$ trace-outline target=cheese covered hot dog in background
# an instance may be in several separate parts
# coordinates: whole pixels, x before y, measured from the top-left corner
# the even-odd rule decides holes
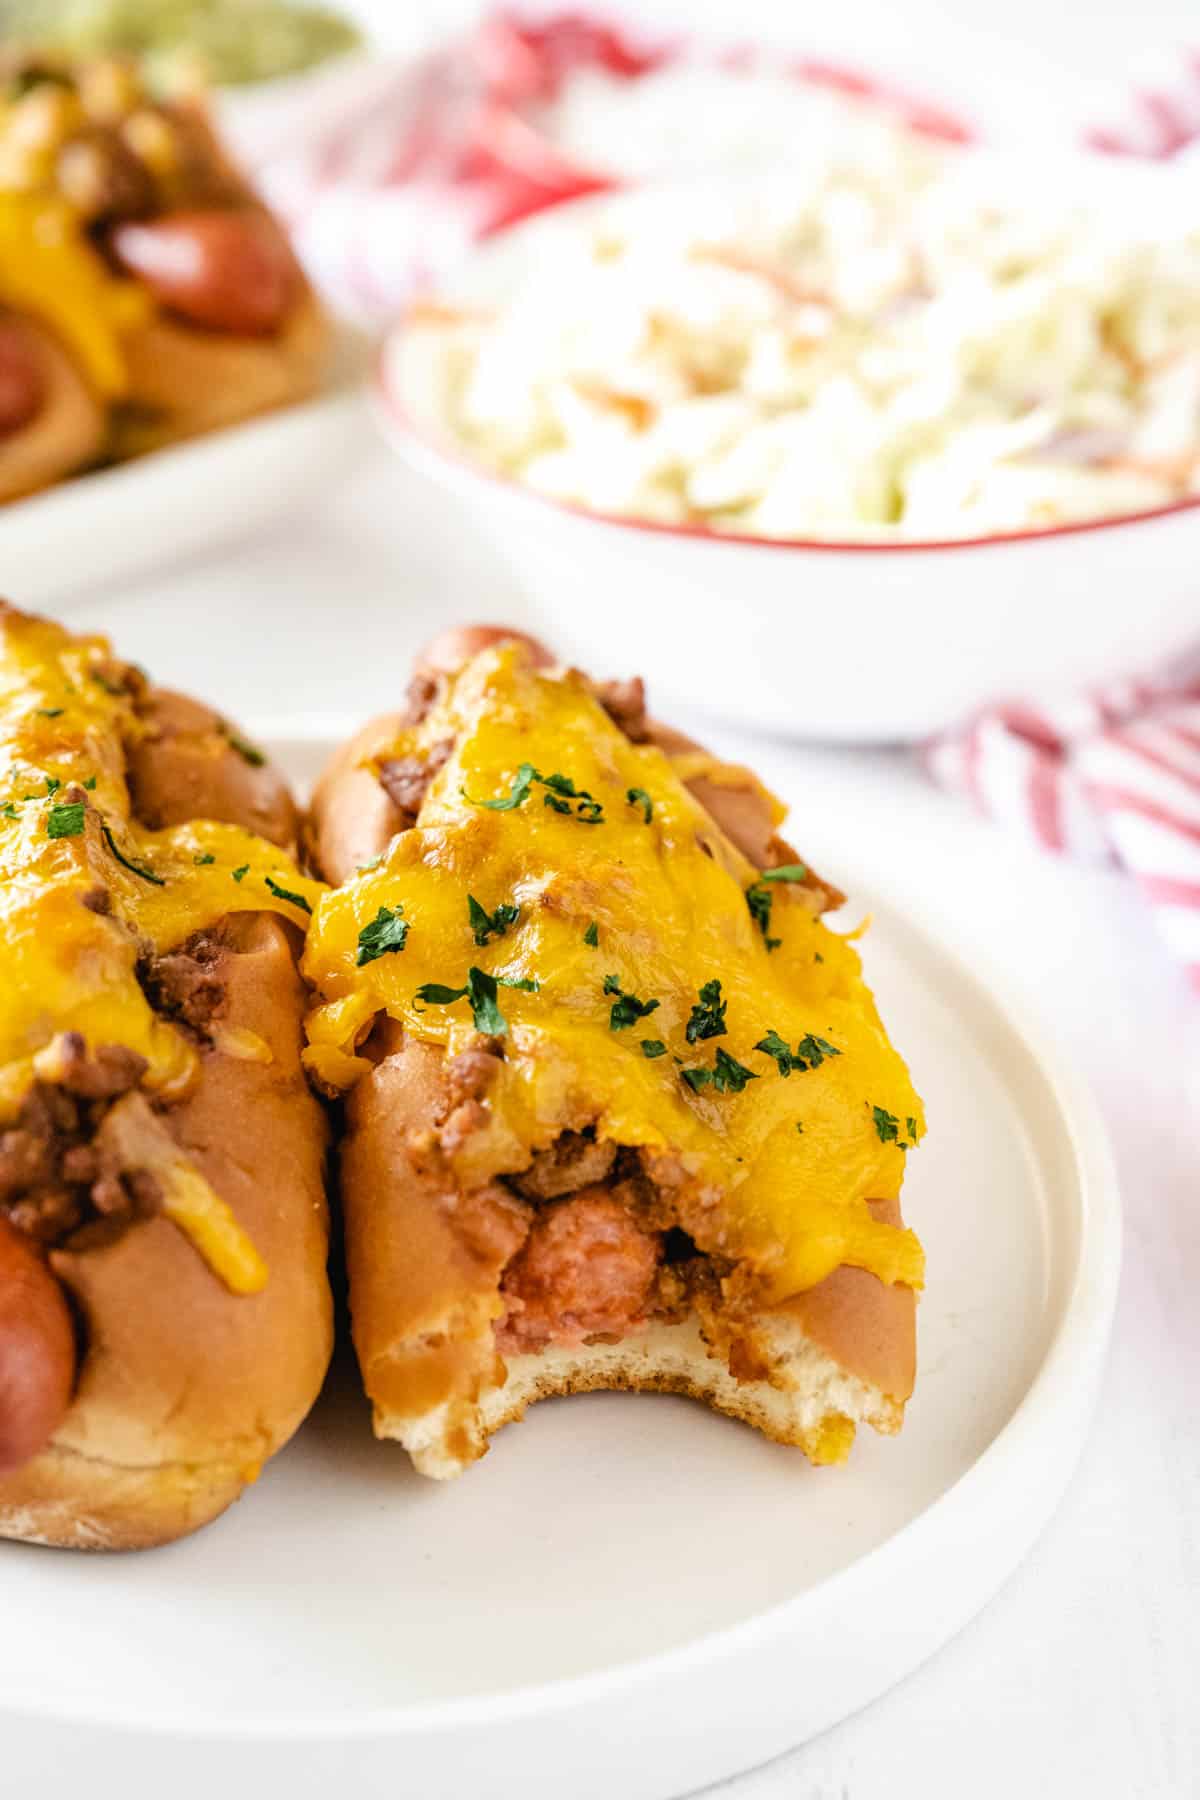
[[[378,1435],[399,1439],[424,1474],[453,1476],[484,1451],[489,1435],[539,1397],[603,1386],[689,1393],[826,1463],[844,1459],[860,1422],[895,1432],[913,1384],[921,1248],[900,1217],[904,1162],[925,1131],[921,1102],[878,1017],[854,948],[820,918],[843,897],[813,873],[778,833],[784,810],[754,777],[646,718],[640,682],[596,685],[520,635],[476,627],[441,637],[421,657],[403,708],[365,728],[333,762],[316,790],[307,829],[311,858],[336,889],[321,898],[302,965],[320,1000],[309,1020],[306,1066],[327,1092],[346,1095],[341,1176],[353,1333]]]
[[[98,637],[80,637],[7,607],[0,614],[0,988],[0,1536],[92,1549],[155,1545],[197,1528],[225,1508],[299,1425],[317,1395],[331,1351],[331,1304],[326,1275],[325,1122],[299,1064],[304,997],[295,958],[317,889],[292,862],[297,817],[282,780],[234,727],[197,703],[151,688]]]
[[[280,228],[225,156],[197,99],[158,97],[128,63],[114,60],[80,61],[12,56],[0,69],[0,329],[0,405],[0,500],[33,491],[101,457],[127,456],[234,422],[309,394],[323,373],[328,341],[327,324]]]

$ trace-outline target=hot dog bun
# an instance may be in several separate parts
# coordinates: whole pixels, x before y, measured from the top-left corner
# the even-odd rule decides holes
[[[47,487],[85,467],[99,456],[106,442],[107,414],[75,362],[49,329],[31,319],[10,318],[7,329],[17,337],[35,372],[41,395],[31,418],[17,428],[0,435],[0,504]]]
[[[0,660],[12,698],[7,730],[21,732],[25,784],[45,767],[47,797],[18,797],[6,858],[19,857],[25,889],[0,888],[14,930],[2,950],[6,1006],[0,1014],[0,1228],[20,1238],[70,1306],[79,1347],[71,1403],[43,1447],[0,1475],[0,1536],[78,1548],[142,1548],[193,1531],[227,1507],[295,1430],[318,1393],[333,1343],[323,1173],[327,1125],[299,1064],[304,995],[296,964],[307,884],[282,849],[295,837],[295,811],[278,776],[235,728],[196,703],[145,686],[135,671],[113,660],[103,639],[80,639],[11,608],[0,611]],[[54,916],[60,949],[80,937],[78,986],[49,983],[36,951],[39,908]],[[28,1070],[11,1052],[25,1037],[26,994],[41,1046]],[[5,1310],[0,1304],[0,1444],[4,1439]]]
[[[550,670],[541,646],[498,647],[496,628],[470,628],[422,655],[407,706],[368,727],[335,759],[316,789],[306,834],[319,868],[344,889],[323,901],[309,939],[305,973],[335,1005],[310,1019],[309,1070],[346,1095],[340,1169],[354,1338],[378,1434],[401,1441],[422,1474],[455,1476],[535,1399],[604,1387],[687,1393],[824,1463],[844,1460],[858,1424],[896,1432],[913,1385],[919,1250],[903,1228],[897,1194],[903,1164],[857,1095],[860,1080],[918,1135],[920,1106],[879,1025],[852,950],[818,921],[842,895],[806,868],[778,832],[782,811],[749,772],[723,763],[643,715],[639,683],[600,688],[574,673]],[[750,1095],[758,1110],[786,1108],[778,1124],[763,1124],[781,1182],[841,1183],[857,1225],[828,1267],[809,1254],[803,1189],[763,1196],[775,1224],[759,1239],[723,1192],[698,1179],[708,1132],[740,1117],[757,1150]],[[784,1021],[789,994],[819,1005],[817,1047],[771,1077],[774,1055],[736,1041],[742,1088],[712,1089],[710,1031],[724,1049],[759,987]],[[438,994],[455,992],[468,958],[509,977],[543,978],[536,997],[496,989],[507,1027],[501,1039],[445,1024],[447,1002],[410,1000],[427,967],[412,957],[419,930],[433,946]],[[688,951],[708,930],[722,949],[727,1009],[693,1040],[667,994],[673,978],[704,979]],[[372,959],[376,987],[348,973],[342,948],[382,907],[414,921],[404,950]],[[614,863],[581,809],[559,823],[550,773],[568,779],[588,771],[582,802],[603,806]],[[489,909],[501,898],[519,909],[492,952],[468,933],[467,891]],[[761,938],[748,923],[743,888],[779,868]],[[793,1103],[814,1148],[806,1162],[786,1149]],[[523,802],[513,772],[523,759],[551,799]],[[655,831],[677,886],[664,888],[645,852]],[[614,991],[646,1020],[610,1025],[605,1014]],[[491,765],[483,747],[494,717],[513,731]],[[700,1070],[702,1111],[680,1087],[679,1066]],[[687,934],[672,935],[663,908],[692,906]],[[615,814],[631,769],[637,815]],[[623,957],[644,976],[601,985]],[[510,857],[514,821],[525,825],[525,847]],[[544,708],[557,722],[554,737],[538,730]],[[785,957],[802,968],[781,985]],[[778,1273],[785,1248],[797,1274]],[[504,799],[498,818],[478,803]]]

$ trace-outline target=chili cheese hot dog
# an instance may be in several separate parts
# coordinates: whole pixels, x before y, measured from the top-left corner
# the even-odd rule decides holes
[[[0,613],[0,735],[4,746],[0,830],[0,1536],[92,1549],[159,1544],[204,1524],[227,1506],[295,1429],[315,1399],[331,1352],[331,1305],[326,1277],[325,1124],[299,1065],[303,994],[295,956],[317,890],[291,861],[297,816],[280,778],[234,728],[204,707],[154,689],[96,639],[5,608]]]
[[[880,1022],[853,946],[821,921],[842,896],[805,866],[779,833],[784,810],[753,776],[647,719],[639,682],[597,686],[518,635],[476,628],[439,640],[423,655],[403,709],[365,729],[332,764],[317,790],[307,828],[312,857],[330,883],[309,934],[303,969],[320,999],[309,1020],[306,1065],[327,1091],[346,1095],[341,1177],[354,1338],[378,1434],[400,1440],[426,1475],[456,1475],[533,1399],[601,1386],[689,1393],[826,1463],[845,1458],[859,1423],[897,1431],[915,1374],[914,1319],[923,1255],[898,1206],[906,1158],[925,1131],[922,1105]]]
[[[37,342],[0,344],[0,499],[31,492],[103,455],[119,458],[228,424],[310,394],[323,373],[328,339],[325,319],[278,225],[225,156],[197,98],[161,99],[126,62],[10,57],[0,68],[0,307],[11,305],[18,329],[32,313]],[[49,430],[31,437],[39,418]]]

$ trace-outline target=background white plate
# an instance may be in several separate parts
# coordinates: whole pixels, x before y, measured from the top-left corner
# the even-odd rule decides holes
[[[362,384],[367,349],[359,335],[341,329],[326,388],[311,399],[107,469],[78,476],[44,492],[0,507],[0,566],[4,593],[33,608],[88,599],[100,588],[130,579],[268,526],[315,490],[327,490],[372,436]]]
[[[396,1447],[373,1443],[351,1369],[339,1367],[312,1421],[239,1507],[195,1540],[141,1557],[97,1559],[1,1545],[0,1737],[18,1768],[52,1724],[56,1791],[119,1769],[125,1794],[209,1800],[218,1783],[327,1800],[331,1782],[356,1799],[402,1793],[435,1800],[520,1790],[527,1800],[658,1800],[763,1760],[868,1702],[957,1632],[1012,1570],[1052,1511],[1083,1443],[1102,1364],[1119,1269],[1120,1215],[1104,1131],[1085,1093],[963,964],[883,907],[867,942],[867,970],[928,1104],[931,1133],[910,1171],[905,1210],[929,1249],[929,1286],[920,1311],[921,1381],[899,1440],[862,1436],[848,1468],[828,1472],[680,1399],[595,1395],[539,1406],[457,1485],[422,1483]],[[301,778],[320,760],[314,745],[288,746],[286,759]],[[852,857],[836,867],[861,896]]]

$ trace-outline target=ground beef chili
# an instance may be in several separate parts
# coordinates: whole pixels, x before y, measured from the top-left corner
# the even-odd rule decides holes
[[[523,1196],[531,1200],[553,1199],[605,1181],[612,1169],[617,1155],[616,1146],[608,1141],[597,1141],[593,1133],[563,1132],[551,1146],[535,1155],[529,1169],[513,1178],[513,1184]]]
[[[161,956],[144,958],[138,969],[139,980],[149,1002],[159,1014],[205,1039],[209,1035],[213,1024],[224,1009],[227,994],[218,968],[223,948],[213,936],[198,932],[177,950]]]
[[[408,829],[414,824],[430,782],[447,760],[454,749],[454,739],[446,739],[433,746],[424,757],[407,756],[383,761],[379,769],[379,782],[402,817],[401,829]]]
[[[142,1057],[122,1046],[101,1046],[90,1053],[81,1035],[71,1032],[56,1041],[56,1079],[35,1081],[23,1102],[15,1126],[0,1134],[0,1213],[14,1228],[43,1246],[84,1248],[113,1239],[133,1222],[157,1212],[162,1196],[157,1181],[147,1173],[122,1171],[111,1154],[94,1143],[95,1135],[111,1102],[137,1085],[146,1065]]]

